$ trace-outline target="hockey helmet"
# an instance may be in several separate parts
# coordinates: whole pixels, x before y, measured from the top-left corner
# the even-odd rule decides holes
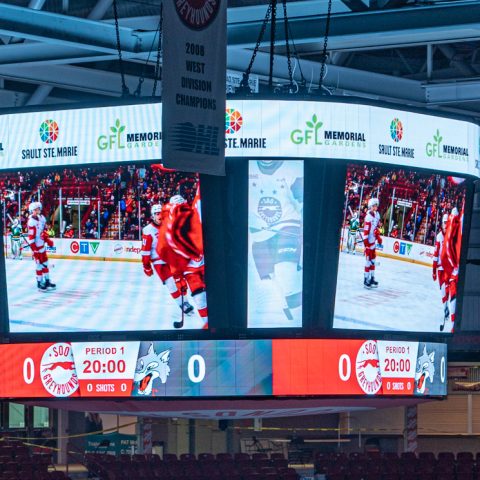
[[[31,204],[30,202],[28,209],[29,209],[29,213],[31,214],[37,209],[42,209],[42,205],[41,202],[32,202]]]
[[[368,208],[372,208],[373,206],[377,206],[379,205],[379,201],[378,198],[370,198],[368,201]]]
[[[458,210],[455,206],[451,211],[451,214],[454,216],[458,216],[459,214]]]
[[[351,218],[353,219],[357,219],[358,217],[358,216],[357,212],[355,212],[353,213]]]
[[[449,215],[446,212],[444,215],[443,213],[442,220],[442,225],[446,225],[446,224],[448,220]]]
[[[12,223],[12,226],[15,227],[18,225],[19,225],[19,219],[17,218],[15,218]]]
[[[151,208],[151,214],[152,216],[157,213],[161,213],[162,209],[162,205],[160,204],[154,204]]]
[[[181,204],[186,203],[186,200],[180,195],[175,195],[171,197],[169,203],[172,204]]]

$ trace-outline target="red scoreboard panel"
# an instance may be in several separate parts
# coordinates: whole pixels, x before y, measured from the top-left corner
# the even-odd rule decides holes
[[[375,340],[283,339],[279,340],[235,340],[108,342],[72,343],[66,342],[31,344],[0,345],[0,398],[92,397],[212,397],[261,396],[376,395],[439,396],[446,395],[446,370],[447,354],[446,345],[437,343]]]

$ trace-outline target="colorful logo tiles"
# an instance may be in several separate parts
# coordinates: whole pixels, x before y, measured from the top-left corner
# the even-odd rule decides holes
[[[57,140],[59,133],[59,129],[58,125],[56,121],[49,119],[51,120],[44,120],[40,126],[39,132],[41,140],[47,144],[51,144]]]
[[[226,109],[225,118],[225,134],[232,134],[240,130],[243,124],[243,120],[242,116],[240,112],[234,109]]]
[[[403,127],[402,122],[397,118],[395,118],[391,121],[390,126],[390,133],[391,137],[395,142],[399,142],[402,139],[403,135]]]

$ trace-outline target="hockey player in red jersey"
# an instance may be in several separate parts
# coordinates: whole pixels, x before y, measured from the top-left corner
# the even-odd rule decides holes
[[[165,219],[162,223],[162,205],[158,204],[152,206],[151,211],[151,215],[152,221],[142,229],[142,249],[141,253],[144,272],[148,277],[152,276],[154,269],[160,279],[167,288],[171,296],[175,302],[183,311],[186,315],[193,311],[193,306],[183,299],[182,292],[174,278],[168,264],[162,259],[157,251],[157,247],[164,239],[166,232],[166,224]]]
[[[378,283],[375,279],[375,269],[376,247],[376,243],[382,245],[382,240],[379,229],[380,217],[378,211],[379,202],[377,198],[372,198],[368,200],[368,211],[365,217],[364,221],[363,236],[365,261],[364,274],[364,287],[369,289],[378,287]]]
[[[438,280],[442,298],[442,302],[444,309],[444,318],[442,323],[440,326],[440,331],[443,331],[445,324],[449,317],[450,313],[448,303],[449,298],[445,278],[445,272],[443,267],[441,258],[443,250],[446,227],[448,219],[448,214],[444,214],[442,218],[441,230],[436,234],[435,245],[433,262],[432,277],[434,281]]]
[[[443,247],[440,257],[444,271],[447,294],[449,301],[450,321],[447,327],[446,331],[453,333],[456,314],[456,300],[460,254],[462,237],[462,233],[461,218],[457,208],[453,208],[449,216],[447,221]]]
[[[28,243],[32,252],[33,258],[36,264],[36,270],[37,286],[40,291],[45,292],[56,289],[56,285],[51,282],[49,276],[48,256],[46,250],[46,245],[52,247],[53,243],[45,229],[46,219],[41,213],[42,205],[40,202],[32,202],[29,206],[29,216],[27,224],[28,232]]]
[[[200,197],[198,191],[194,201],[191,207],[181,195],[174,195],[170,200],[169,212],[167,222],[166,242],[158,243],[157,250],[159,255],[169,266],[175,278],[182,279],[187,283],[199,314],[204,322],[204,329],[208,328],[208,315],[204,274],[203,242],[200,209]],[[174,326],[179,329],[184,323],[175,322]]]

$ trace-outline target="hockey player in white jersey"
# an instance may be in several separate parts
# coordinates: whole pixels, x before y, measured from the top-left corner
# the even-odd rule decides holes
[[[376,243],[382,245],[382,240],[379,229],[380,217],[378,212],[379,200],[376,198],[370,198],[368,201],[368,211],[365,217],[364,222],[363,235],[365,260],[364,275],[364,287],[369,289],[378,287],[378,283],[375,278]]]
[[[191,304],[183,299],[186,291],[182,292],[181,287],[179,288],[172,274],[169,266],[159,255],[157,251],[157,246],[159,242],[165,242],[166,226],[166,219],[161,217],[168,216],[168,211],[159,204],[154,204],[151,209],[151,213],[152,221],[142,229],[142,248],[141,253],[144,272],[148,277],[152,276],[155,270],[158,277],[167,288],[172,298],[178,306],[182,309],[184,314],[189,314],[193,312],[194,308]]]
[[[279,293],[284,299],[283,311],[287,319],[299,323],[301,319],[302,293],[301,253],[302,243],[303,195],[303,172],[299,175],[298,162],[276,161],[258,161],[251,164],[249,178],[249,226],[253,258],[260,280],[270,280],[274,282]]]
[[[45,292],[49,290],[54,290],[57,286],[50,281],[49,272],[48,258],[46,250],[46,246],[53,246],[53,242],[49,237],[45,230],[46,218],[41,214],[42,206],[41,202],[32,202],[29,206],[29,216],[27,224],[28,232],[28,243],[32,252],[33,259],[35,260],[37,285],[39,291]]]

